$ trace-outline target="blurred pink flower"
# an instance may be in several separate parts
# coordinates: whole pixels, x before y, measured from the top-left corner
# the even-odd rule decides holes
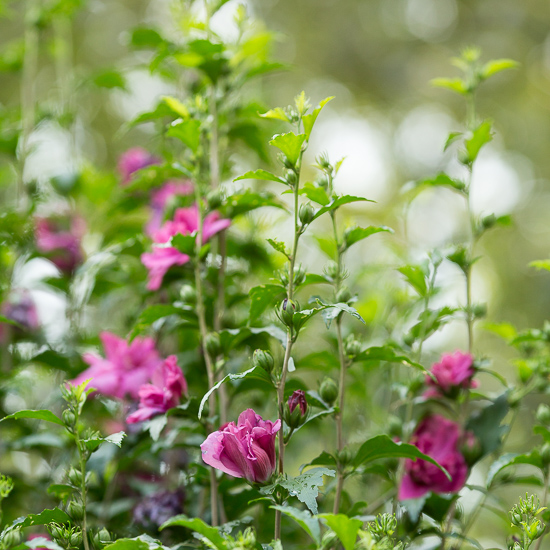
[[[140,147],[136,147],[128,150],[119,157],[118,166],[118,170],[122,177],[122,184],[127,185],[131,180],[133,174],[137,171],[151,165],[157,164],[159,163],[159,159],[151,154],[146,150]]]
[[[420,451],[434,459],[449,472],[452,479],[450,481],[441,470],[431,463],[419,459],[415,461],[407,459],[405,463],[405,474],[399,488],[398,498],[402,500],[419,498],[431,491],[437,493],[451,493],[459,491],[464,485],[468,476],[468,467],[464,458],[459,449],[461,442],[461,430],[459,425],[439,415],[433,415],[425,418],[417,427],[411,439],[410,443],[416,446]]]
[[[250,483],[266,483],[274,473],[276,465],[275,438],[281,426],[280,419],[274,423],[269,420],[265,421],[251,409],[247,409],[239,416],[237,424],[230,422],[223,426],[217,431],[210,434],[201,446],[203,460],[207,464],[232,476],[245,479]]]
[[[468,389],[477,387],[477,382],[471,379],[475,374],[475,370],[473,364],[473,356],[468,353],[464,353],[457,351],[453,354],[444,354],[439,363],[435,363],[431,368],[431,372],[437,380],[433,380],[429,375],[426,375],[425,381],[429,388],[424,395],[426,397],[437,397],[443,394],[447,395],[456,393],[461,388]]]
[[[46,541],[51,541],[51,537],[47,534],[40,534],[34,533],[36,534],[30,534],[28,537],[27,541],[29,542],[33,540],[38,538],[48,540]],[[38,547],[33,550],[48,550],[47,548],[43,547]]]
[[[66,273],[70,273],[82,262],[83,258],[80,242],[86,228],[84,220],[77,216],[73,216],[69,221],[69,229],[62,228],[62,219],[47,218],[36,218],[35,232],[36,246],[38,251],[44,254],[62,271]]]
[[[138,410],[128,416],[127,423],[130,424],[145,421],[159,414],[163,414],[171,408],[175,407],[179,404],[182,394],[187,394],[187,384],[184,376],[180,368],[177,364],[177,359],[175,355],[170,355],[157,370],[153,376],[152,383],[143,385],[139,390],[139,395],[140,401]]]
[[[189,256],[172,247],[162,247],[154,246],[152,252],[142,254],[141,258],[142,262],[149,271],[149,278],[147,286],[148,290],[157,290],[161,285],[163,277],[170,267],[177,265],[183,265],[189,261]],[[198,229],[198,210],[196,205],[188,208],[177,208],[173,220],[165,222],[161,228],[153,234],[153,240],[155,244],[164,244],[177,234],[187,235],[195,233]],[[232,222],[228,219],[219,219],[219,212],[212,212],[205,217],[203,224],[203,243],[210,239],[215,234],[227,228]]]
[[[100,337],[105,351],[106,359],[92,353],[84,353],[83,360],[91,366],[70,382],[74,385],[78,385],[91,378],[89,386],[95,388],[98,392],[108,396],[123,398],[128,395],[135,399],[139,398],[139,389],[151,379],[155,372],[162,364],[162,360],[159,356],[152,338],[141,339],[137,337],[129,344],[126,340],[108,332],[101,332]]]
[[[153,236],[160,228],[168,206],[173,197],[189,195],[193,192],[193,186],[191,182],[186,181],[170,180],[161,187],[153,192],[151,198],[151,203],[152,213],[151,218],[146,227],[146,232],[149,236]]]
[[[33,331],[38,329],[40,325],[37,311],[35,303],[30,293],[27,289],[14,289],[9,294],[7,300],[1,305],[1,313],[7,318],[19,324],[24,329],[28,331]]]

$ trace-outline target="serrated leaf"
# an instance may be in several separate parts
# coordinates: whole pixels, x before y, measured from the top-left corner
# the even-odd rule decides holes
[[[254,287],[249,291],[250,301],[250,309],[249,314],[251,323],[255,323],[267,308],[272,306],[277,298],[286,293],[286,289],[282,285],[272,284],[267,284]]]
[[[360,519],[353,519],[343,514],[333,514],[325,513],[318,516],[324,519],[329,527],[335,532],[342,544],[345,550],[352,550],[354,549],[359,529],[360,529],[363,523]]]
[[[217,550],[225,550],[227,547],[225,540],[216,528],[208,525],[201,518],[189,518],[184,515],[177,515],[164,523],[159,527],[159,531],[169,527],[181,526],[198,533],[208,540]],[[134,549],[137,550],[143,550],[141,549]]]
[[[426,461],[438,467],[451,480],[450,476],[446,469],[431,457],[421,452],[416,446],[399,442],[395,442],[386,435],[378,435],[368,440],[362,444],[352,461],[353,468],[357,468],[362,465],[379,459],[388,458],[406,458],[414,460],[421,459]]]
[[[321,216],[327,212],[334,210],[344,205],[349,204],[355,202],[376,202],[365,198],[348,195],[343,196],[339,197],[327,205],[318,210],[313,217],[312,221],[316,219]]]
[[[286,122],[290,122],[290,120],[285,112],[282,108],[278,107],[277,108],[271,109],[265,113],[258,115],[263,118],[270,119],[282,120]]]
[[[334,319],[338,317],[342,311],[348,313],[360,321],[364,324],[366,324],[365,320],[361,316],[356,309],[344,303],[339,303],[335,304],[326,304],[321,313],[326,325],[327,329],[330,328],[331,323]]]
[[[183,142],[186,146],[190,148],[193,153],[197,153],[200,143],[200,121],[195,119],[190,119],[171,124],[166,133],[167,136],[176,138]]]
[[[321,467],[316,467],[293,478],[289,478],[277,481],[277,484],[288,490],[291,496],[295,496],[298,500],[306,505],[313,514],[317,514],[317,504],[316,499],[318,495],[319,489],[324,483],[323,476],[335,476],[335,471],[333,470]]]
[[[260,169],[253,171],[249,171],[242,175],[234,179],[233,181],[236,181],[248,179],[254,179],[270,181],[274,181],[280,183],[286,184],[285,180],[265,170]]]
[[[460,94],[463,95],[467,95],[469,92],[467,87],[463,81],[459,78],[435,78],[430,81],[431,85],[435,87],[445,88]]]
[[[465,140],[466,156],[463,163],[471,165],[476,159],[482,147],[493,139],[492,128],[492,124],[490,120],[483,121],[473,132],[472,136]]]
[[[404,275],[407,281],[416,291],[421,297],[425,297],[428,291],[426,280],[426,276],[422,269],[419,266],[407,265],[397,269],[400,273]]]
[[[62,524],[71,522],[70,517],[63,511],[58,508],[46,509],[38,514],[29,514],[18,526],[22,528],[39,525],[47,525],[50,523],[57,523]]]
[[[63,426],[65,425],[63,421],[55,415],[55,414],[48,410],[22,410],[7,416],[1,419],[0,422],[10,419],[30,419],[43,420]]]
[[[86,445],[87,449],[93,452],[98,449],[101,444],[107,442],[112,443],[120,448],[121,448],[124,437],[126,437],[126,433],[122,431],[106,437],[99,437],[82,440],[82,442]]]
[[[277,505],[270,507],[279,511],[295,520],[309,535],[316,543],[318,546],[320,543],[321,535],[319,521],[307,511],[298,509],[290,506],[284,506]]]
[[[305,134],[299,134],[297,135],[292,132],[287,132],[289,133],[275,135],[269,143],[273,146],[281,150],[292,165],[296,164],[301,153],[303,144],[306,139]]]
[[[346,250],[354,244],[375,234],[382,232],[386,232],[393,233],[393,229],[385,226],[369,226],[365,228],[357,227],[346,231],[344,235],[344,248]]]
[[[285,244],[282,242],[275,239],[274,239],[269,238],[265,240],[271,245],[273,249],[279,252],[284,255],[287,259],[290,259],[290,253],[287,249]]]
[[[307,140],[309,140],[313,127],[319,114],[325,105],[334,98],[334,96],[330,96],[321,101],[317,107],[309,114],[302,116],[302,122],[304,127],[304,131]]]
[[[481,75],[483,79],[487,79],[493,75],[505,70],[519,68],[519,63],[511,59],[495,59],[497,60],[492,60],[485,63],[481,70]]]

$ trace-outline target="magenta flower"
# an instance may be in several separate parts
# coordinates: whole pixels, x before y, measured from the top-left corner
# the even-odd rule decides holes
[[[180,368],[177,364],[177,359],[175,355],[170,355],[162,364],[153,376],[152,383],[143,385],[139,390],[139,397],[140,401],[138,410],[128,416],[127,423],[130,424],[145,421],[159,414],[163,414],[171,408],[175,407],[179,404],[182,394],[187,394],[187,384],[184,376]]]
[[[437,397],[443,395],[451,396],[456,394],[461,388],[468,389],[477,387],[477,382],[472,380],[475,374],[475,370],[473,364],[473,358],[471,354],[457,351],[453,354],[444,354],[440,362],[433,365],[431,371],[436,380],[427,375],[425,380],[429,388],[424,395],[426,397]]]
[[[464,485],[468,476],[468,467],[464,458],[459,449],[462,437],[459,425],[441,416],[435,415],[425,418],[416,428],[411,441],[420,451],[434,459],[449,472],[451,479],[450,481],[441,470],[434,465],[423,460],[414,461],[407,459],[405,463],[405,474],[399,489],[398,498],[402,500],[419,498],[431,491],[437,493],[451,493],[459,491]]]
[[[172,180],[165,183],[160,189],[156,190],[152,193],[151,200],[152,215],[146,227],[146,232],[149,236],[153,236],[161,227],[168,206],[173,197],[189,195],[193,190],[193,185],[187,181]]]
[[[307,403],[304,390],[297,390],[289,397],[288,402],[289,410],[292,415],[295,409],[299,406],[301,416],[305,416],[307,409]]]
[[[152,379],[156,371],[162,364],[162,360],[159,356],[152,338],[135,338],[130,344],[125,340],[109,332],[102,332],[100,336],[106,355],[106,359],[92,353],[84,353],[83,360],[91,366],[70,382],[74,385],[78,385],[91,378],[89,386],[95,388],[98,392],[108,396],[123,398],[128,395],[135,399],[139,397],[140,388]]]
[[[142,262],[149,271],[149,278],[147,286],[148,290],[157,290],[160,286],[164,276],[170,267],[177,265],[183,265],[189,261],[189,256],[172,247],[164,247],[154,246],[152,252],[142,254],[141,258]],[[189,208],[178,208],[175,213],[174,219],[166,222],[152,237],[155,244],[164,244],[177,234],[187,235],[195,233],[198,229],[198,210],[196,205]],[[228,227],[232,221],[228,219],[219,219],[219,212],[210,212],[203,221],[202,242],[208,241],[212,236]]]
[[[139,170],[151,165],[157,164],[159,163],[159,159],[151,154],[146,150],[140,147],[136,147],[128,150],[120,156],[118,163],[118,170],[122,177],[122,184],[127,185],[131,180],[133,174]]]
[[[61,220],[40,218],[36,219],[35,233],[36,245],[37,250],[47,256],[62,272],[70,273],[83,261],[83,256],[80,243],[85,230],[85,222],[80,218],[76,216],[70,220],[70,227],[67,229],[62,228]]]
[[[207,464],[232,476],[245,479],[250,483],[266,483],[274,473],[276,465],[275,440],[277,432],[281,429],[281,423],[279,419],[274,423],[268,420],[264,421],[261,416],[257,414],[251,409],[247,409],[239,416],[237,424],[230,422],[223,426],[217,431],[210,434],[201,446],[203,460]]]

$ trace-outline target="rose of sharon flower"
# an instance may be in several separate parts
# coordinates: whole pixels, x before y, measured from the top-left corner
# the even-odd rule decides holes
[[[274,423],[268,420],[264,420],[250,408],[240,414],[237,424],[230,422],[221,427],[219,431],[210,434],[201,446],[203,460],[209,465],[232,476],[245,479],[250,483],[264,483],[270,479],[275,470],[276,464],[275,441],[276,435],[282,425],[279,419]]]
[[[148,290],[157,290],[160,286],[164,276],[170,267],[177,265],[183,265],[189,261],[189,256],[172,247],[153,247],[153,252],[142,254],[141,258],[142,262],[149,271],[149,278],[147,286]],[[155,244],[164,244],[177,234],[188,235],[198,231],[198,210],[196,205],[189,208],[178,208],[175,213],[174,219],[166,222],[152,237]],[[228,219],[219,219],[219,212],[212,212],[203,219],[202,238],[203,243],[209,240],[212,236],[228,227],[232,221]]]
[[[133,174],[139,170],[151,165],[157,164],[159,163],[159,159],[151,154],[146,150],[140,147],[136,147],[128,150],[120,156],[118,163],[118,170],[122,177],[122,181],[123,185],[127,185],[131,180]]]
[[[467,389],[477,387],[477,382],[472,380],[475,374],[475,370],[473,364],[473,358],[471,354],[457,351],[453,354],[444,354],[439,363],[435,363],[431,369],[431,373],[435,376],[436,380],[427,375],[425,380],[429,388],[425,393],[425,397],[437,397],[441,395],[453,395],[461,388]]]
[[[91,378],[89,385],[102,394],[118,398],[124,398],[127,394],[136,400],[139,396],[139,391],[141,387],[151,380],[157,370],[162,364],[162,360],[159,356],[152,338],[135,338],[129,345],[126,340],[108,332],[102,332],[100,336],[106,355],[106,359],[92,353],[83,354],[83,360],[91,366],[71,382],[74,385],[78,385]]]
[[[419,498],[431,491],[437,493],[450,493],[459,491],[465,484],[468,474],[468,467],[464,458],[459,449],[461,442],[461,431],[459,425],[439,415],[434,415],[426,418],[418,425],[411,439],[411,444],[415,445],[420,451],[434,459],[450,473],[451,480],[436,466],[426,461],[418,459],[414,462],[408,458],[405,463],[405,474],[399,489],[398,498],[402,500]]]
[[[157,528],[174,516],[182,513],[183,509],[184,493],[182,488],[175,491],[163,491],[144,497],[134,509],[133,516],[135,522],[145,527],[153,527]]]
[[[177,196],[182,196],[189,195],[193,190],[193,185],[187,181],[182,181],[172,180],[167,182],[160,188],[152,193],[151,200],[152,215],[146,227],[146,233],[151,237],[161,228],[162,222],[169,204],[172,199]]]
[[[37,250],[48,257],[62,272],[70,273],[83,261],[83,256],[80,243],[85,230],[85,225],[83,220],[75,215],[70,221],[70,225],[69,229],[62,229],[61,220],[40,218],[36,218],[35,234],[36,246]]]
[[[35,303],[29,291],[25,289],[11,290],[7,301],[2,304],[1,309],[2,314],[7,318],[18,323],[24,329],[28,331],[33,331],[39,329],[39,322],[38,315]]]
[[[187,384],[184,376],[180,368],[177,364],[177,359],[175,355],[170,355],[163,363],[153,376],[152,383],[143,385],[139,390],[139,395],[140,401],[138,410],[128,416],[127,423],[130,424],[145,421],[159,414],[163,414],[171,408],[175,407],[179,404],[182,394],[187,394]]]

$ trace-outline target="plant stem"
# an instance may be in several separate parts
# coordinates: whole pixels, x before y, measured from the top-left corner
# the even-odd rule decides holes
[[[345,385],[346,371],[347,367],[344,352],[344,347],[341,328],[341,324],[342,318],[341,313],[336,322],[336,329],[337,335],[340,366],[339,377],[339,385],[338,404],[339,410],[336,416],[337,446],[338,454],[344,449],[343,425],[343,415],[345,400]],[[335,499],[333,507],[333,513],[338,514],[344,482],[344,473],[343,468],[340,462],[340,458],[338,458],[337,485]]]
[[[84,548],[84,550],[90,550],[87,531],[87,513],[86,509],[87,499],[86,472],[86,458],[82,447],[82,443],[78,431],[78,426],[75,431],[75,440],[79,455],[79,460],[81,475],[81,485],[80,489],[81,495],[83,512],[82,523],[82,533]]]
[[[542,506],[547,509],[548,494],[549,476],[549,472],[548,467],[546,465],[544,475],[544,491],[542,501]],[[545,535],[544,531],[543,533],[539,538],[536,543],[535,550],[540,550],[541,545]]]

